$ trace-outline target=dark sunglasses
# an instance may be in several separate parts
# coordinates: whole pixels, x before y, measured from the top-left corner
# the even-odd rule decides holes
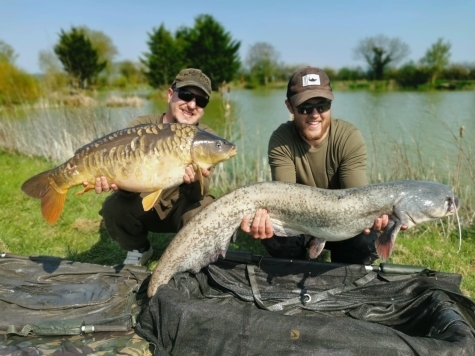
[[[331,108],[331,101],[326,101],[318,104],[308,105],[303,105],[297,106],[297,110],[299,114],[302,114],[307,115],[313,113],[313,109],[316,109],[319,114],[323,113],[327,111]]]
[[[209,99],[206,98],[200,95],[198,95],[186,90],[182,90],[178,88],[173,88],[173,91],[178,93],[178,98],[187,102],[191,101],[191,100],[195,99],[196,103],[196,105],[202,108],[205,108],[209,102]]]

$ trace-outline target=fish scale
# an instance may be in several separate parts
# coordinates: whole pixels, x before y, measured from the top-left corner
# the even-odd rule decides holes
[[[72,187],[81,185],[85,182],[90,182],[78,195],[93,189],[96,177],[105,176],[109,184],[115,184],[123,190],[142,193],[152,193],[142,199],[144,210],[149,210],[154,206],[163,190],[183,183],[185,167],[191,164],[196,167],[202,185],[201,169],[207,169],[234,156],[237,149],[235,145],[218,136],[192,125],[174,123],[176,124],[154,124],[142,125],[113,132],[88,144],[77,150],[72,158],[57,167],[30,178],[22,186],[23,193],[41,200],[42,215],[50,223],[56,222],[62,211],[67,191]]]

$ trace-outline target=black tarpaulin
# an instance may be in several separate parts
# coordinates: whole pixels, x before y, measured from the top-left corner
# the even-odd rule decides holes
[[[441,355],[475,355],[475,303],[463,295],[459,289],[460,275],[435,272],[422,268],[384,265],[384,272],[379,268],[369,271],[367,267],[358,265],[345,265],[265,258],[228,251],[228,260],[219,260],[195,275],[186,273],[178,274],[165,286],[160,287],[140,316],[135,332],[156,345],[156,355],[364,355]]]

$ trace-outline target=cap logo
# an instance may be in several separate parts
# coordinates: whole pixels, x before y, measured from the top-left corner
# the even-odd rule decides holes
[[[303,87],[311,85],[319,85],[321,84],[320,79],[320,75],[316,74],[308,74],[302,77],[302,85]]]

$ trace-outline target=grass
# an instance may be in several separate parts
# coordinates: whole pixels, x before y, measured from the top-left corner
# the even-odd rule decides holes
[[[101,223],[101,218],[98,213],[107,194],[96,195],[92,192],[77,197],[73,193],[81,188],[72,189],[68,194],[62,215],[55,225],[50,225],[43,220],[40,209],[40,202],[23,194],[20,189],[22,183],[31,176],[54,166],[51,162],[43,159],[32,158],[16,153],[0,152],[0,179],[4,182],[0,186],[0,198],[3,203],[0,207],[0,251],[23,255],[52,255],[75,261],[111,265],[120,263],[125,257],[125,253],[108,235]],[[463,278],[461,288],[464,293],[475,300],[475,277],[472,272],[475,267],[475,226],[470,225],[462,229],[463,242],[461,252],[457,253],[459,241],[455,223],[451,217],[449,229],[447,220],[443,230],[439,223],[427,223],[419,227],[399,233],[394,252],[389,262],[394,263],[424,266],[437,271],[462,274]],[[247,251],[262,255],[266,254],[261,244],[244,234],[240,234],[236,242],[229,249]],[[148,267],[153,269],[157,260],[175,234],[151,234],[150,239],[154,248],[154,256]],[[440,231],[446,231],[446,237]]]

